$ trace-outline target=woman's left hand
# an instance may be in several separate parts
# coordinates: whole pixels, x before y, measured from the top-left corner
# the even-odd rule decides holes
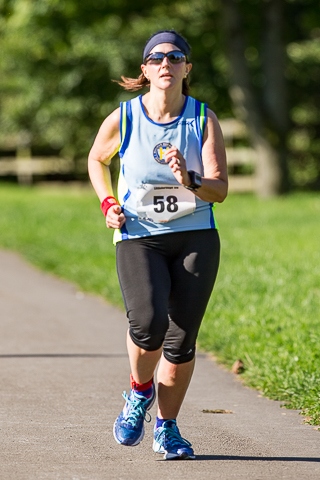
[[[190,178],[187,169],[186,165],[186,161],[180,151],[175,146],[171,146],[166,152],[165,160],[171,169],[172,173],[180,184],[186,186],[190,185]]]

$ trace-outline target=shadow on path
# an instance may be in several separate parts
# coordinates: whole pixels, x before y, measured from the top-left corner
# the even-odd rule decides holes
[[[49,354],[43,353],[41,354],[1,354],[0,359],[15,358],[124,358],[128,356],[127,354],[98,354],[100,353],[94,354],[87,353],[73,354],[63,354],[65,353]]]
[[[320,462],[320,458],[316,457],[265,457],[243,456],[239,456],[217,455],[197,455],[195,460],[202,461],[206,461],[210,460],[223,461],[223,460],[228,461],[251,461],[284,462],[309,462],[314,463],[312,462],[318,463]]]

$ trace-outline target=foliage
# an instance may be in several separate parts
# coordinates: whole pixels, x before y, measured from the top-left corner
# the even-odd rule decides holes
[[[320,132],[320,93],[319,89],[320,73],[320,4],[312,1],[296,1],[288,2],[286,16],[291,19],[288,23],[287,38],[291,40],[287,43],[288,64],[286,73],[290,89],[290,101],[292,128],[289,141],[291,152],[291,174],[296,184],[303,186],[313,182],[316,189],[320,187],[320,144],[319,140]]]
[[[0,67],[6,74],[0,82],[2,93],[1,109],[4,114],[0,118],[3,132],[18,132],[22,142],[31,135],[30,141],[34,149],[48,148],[59,151],[66,156],[84,155],[88,152],[93,136],[102,120],[123,99],[129,97],[111,79],[119,79],[122,74],[138,76],[142,47],[146,39],[154,30],[174,27],[183,30],[190,17],[192,6],[177,3],[170,6],[169,17],[167,7],[170,2],[140,4],[124,1],[109,2],[96,0],[93,5],[70,0],[63,2],[48,0],[33,2],[26,0],[3,0],[2,36],[5,48]],[[199,32],[204,15],[195,15],[194,26]],[[218,88],[207,85],[203,92],[204,96],[206,92]],[[195,92],[200,88],[201,76],[195,83]],[[216,91],[210,98],[219,98]],[[212,56],[212,64],[217,63]]]
[[[215,354],[219,360],[230,366],[238,359],[242,359],[245,367],[243,378],[245,382],[260,390],[268,397],[284,401],[289,408],[302,409],[311,423],[320,424],[319,381],[319,345],[320,275],[319,271],[320,255],[319,249],[320,225],[318,220],[320,212],[320,199],[316,194],[294,195],[266,202],[249,196],[230,196],[216,211],[221,230],[222,254],[221,265],[216,285],[200,332],[199,343],[202,348]],[[0,201],[2,208],[0,219],[0,246],[19,251],[38,266],[76,283],[84,290],[97,293],[120,306],[122,301],[115,270],[115,250],[112,244],[112,232],[105,227],[96,197],[92,190],[63,188],[17,188],[1,186]]]
[[[30,145],[34,153],[58,153],[66,157],[78,158],[86,156],[99,126],[105,116],[122,100],[131,96],[121,90],[111,79],[119,79],[121,75],[138,76],[142,48],[149,35],[159,29],[175,28],[187,37],[193,48],[192,94],[207,103],[222,118],[231,117],[233,107],[228,93],[230,69],[225,47],[226,41],[222,18],[224,3],[219,0],[182,0],[168,1],[93,0],[89,3],[72,0],[0,0],[0,36],[1,46],[0,69],[0,144]],[[287,49],[286,71],[291,129],[289,144],[290,148],[291,175],[295,184],[302,186],[318,179],[320,174],[319,109],[320,6],[316,0],[278,0],[284,3],[285,13],[283,34]],[[264,0],[238,0],[245,26],[247,47],[245,54],[255,89],[259,90],[265,79],[261,72],[261,36],[264,29]]]

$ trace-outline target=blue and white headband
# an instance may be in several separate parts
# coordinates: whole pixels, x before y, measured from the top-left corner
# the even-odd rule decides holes
[[[178,34],[174,31],[164,31],[156,34],[150,38],[147,42],[143,52],[143,62],[154,47],[160,44],[165,43],[169,43],[174,45],[177,47],[187,56],[190,54],[190,46],[183,37]]]

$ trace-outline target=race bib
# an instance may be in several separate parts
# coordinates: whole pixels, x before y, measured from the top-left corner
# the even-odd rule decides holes
[[[180,185],[162,185],[142,184],[137,191],[137,204],[136,208],[139,219],[150,221],[154,223],[165,223],[170,221],[192,213],[195,211],[196,205],[195,195],[184,187]]]

